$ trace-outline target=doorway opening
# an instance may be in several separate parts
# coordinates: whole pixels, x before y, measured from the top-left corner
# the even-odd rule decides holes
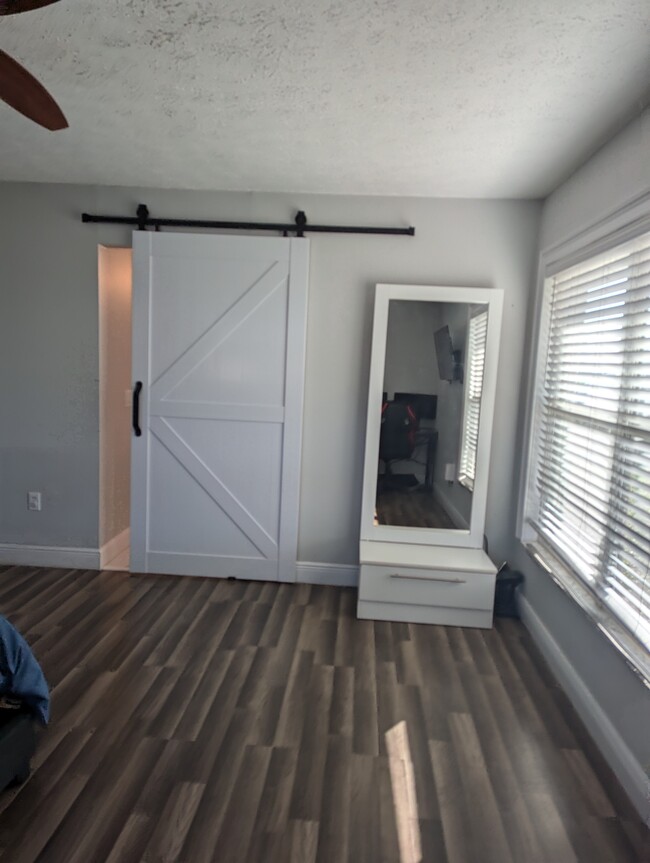
[[[131,310],[132,288],[132,249],[100,246],[98,250],[99,381],[99,529],[100,569],[129,571],[130,542],[131,408]]]

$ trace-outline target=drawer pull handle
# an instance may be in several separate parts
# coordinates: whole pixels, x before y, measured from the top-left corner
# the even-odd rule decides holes
[[[462,584],[466,583],[466,579],[454,577],[431,576],[425,575],[420,575],[400,573],[392,573],[388,577],[399,579],[409,579],[416,580],[437,582],[457,584]]]

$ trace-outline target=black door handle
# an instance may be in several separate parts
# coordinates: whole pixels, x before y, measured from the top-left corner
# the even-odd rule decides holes
[[[138,437],[142,435],[142,431],[139,422],[139,412],[140,394],[143,386],[141,381],[137,381],[133,390],[132,413],[132,423],[134,434]]]

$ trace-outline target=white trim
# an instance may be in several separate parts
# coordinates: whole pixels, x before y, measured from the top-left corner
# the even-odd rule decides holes
[[[581,719],[642,818],[650,825],[650,778],[636,758],[542,621],[524,596],[519,596],[519,604],[522,620]]]
[[[454,525],[454,529],[469,532],[469,525],[460,512],[444,494],[442,490],[434,484],[433,489],[433,496],[437,502],[445,512]]]
[[[303,421],[304,388],[305,384],[310,241],[303,238],[290,240],[289,259],[287,325],[284,414],[279,537],[278,544],[278,580],[284,582],[293,580],[297,556],[299,520]]]
[[[130,528],[126,528],[106,543],[100,548],[99,555],[100,568],[104,569],[117,557],[130,547]]]
[[[544,248],[540,256],[549,268],[563,269],[580,260],[598,253],[612,241],[613,244],[621,242],[647,230],[650,217],[650,189],[630,200],[626,203],[609,211],[605,215],[559,241]]]
[[[6,543],[0,545],[0,565],[9,565],[65,568],[85,570],[100,570],[100,552],[97,548],[42,546]]]
[[[296,566],[296,582],[301,583],[338,586],[343,587],[357,587],[359,579],[359,566],[305,562],[299,562]]]

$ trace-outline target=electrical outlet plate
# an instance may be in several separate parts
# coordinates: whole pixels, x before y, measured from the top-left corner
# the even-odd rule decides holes
[[[452,463],[446,463],[445,468],[444,474],[446,482],[452,482],[455,480],[456,470],[456,465]]]
[[[27,495],[27,502],[28,510],[33,511],[41,511],[42,506],[41,501],[41,493],[37,491],[30,491]]]

